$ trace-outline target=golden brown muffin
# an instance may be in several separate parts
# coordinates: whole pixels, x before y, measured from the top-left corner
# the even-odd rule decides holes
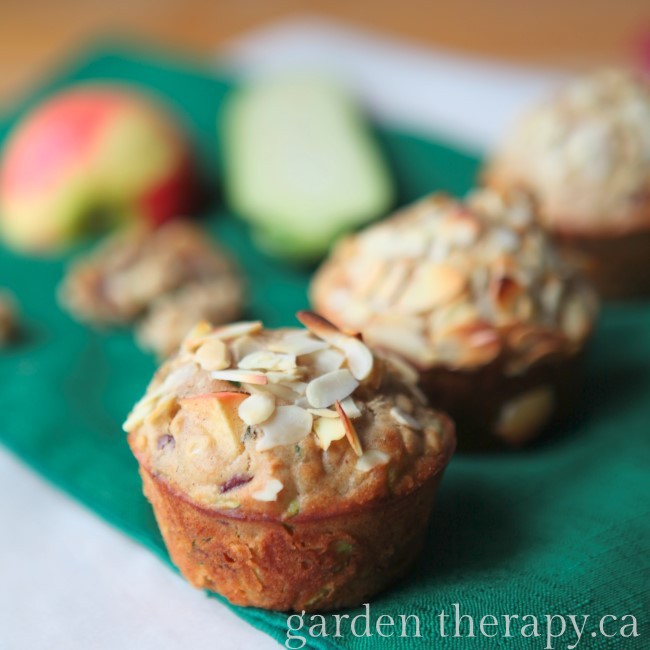
[[[521,187],[535,194],[539,202],[541,222],[555,238],[564,255],[590,276],[602,296],[614,298],[649,294],[650,289],[650,83],[647,78],[622,70],[606,69],[578,79],[553,98],[537,107],[524,117],[486,171],[486,183],[501,189]]]
[[[220,592],[234,604],[284,610],[330,609],[360,604],[405,574],[420,550],[437,486],[455,446],[454,430],[447,417],[428,408],[413,381],[418,375],[406,365],[377,358],[357,337],[341,332],[310,311],[298,314],[308,329],[265,330],[259,322],[243,322],[214,329],[202,322],[187,336],[179,352],[162,366],[124,425],[133,454],[138,458],[146,496],[150,501],[172,559],[192,585]]]
[[[207,320],[215,324],[227,323],[240,315],[243,301],[243,284],[232,260],[201,228],[187,221],[173,221],[154,230],[142,226],[127,229],[111,235],[95,249],[72,264],[60,288],[59,296],[62,304],[77,319],[99,326],[136,322],[137,340],[143,348],[155,351],[162,358],[175,351],[186,333],[198,320]]]
[[[520,192],[507,196],[488,190],[473,192],[464,203],[436,194],[413,204],[387,220],[341,242],[318,271],[311,286],[311,300],[316,309],[339,326],[361,331],[367,344],[395,354],[415,365],[420,371],[421,386],[434,405],[449,413],[457,423],[460,448],[491,447],[498,442],[517,447],[533,439],[552,419],[570,405],[581,351],[590,333],[596,311],[594,294],[577,274],[561,260],[534,219],[534,208],[528,197]]]

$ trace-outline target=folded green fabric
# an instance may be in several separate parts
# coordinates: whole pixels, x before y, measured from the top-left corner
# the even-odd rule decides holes
[[[578,627],[589,614],[579,647],[649,648],[650,508],[650,303],[607,306],[589,354],[586,392],[563,431],[545,444],[526,452],[485,456],[458,456],[452,461],[442,486],[425,552],[411,576],[371,603],[368,631],[362,618],[356,622],[357,637],[344,619],[338,639],[333,617],[325,617],[325,628],[306,619],[288,647],[326,648],[518,648],[571,647],[578,639],[567,617],[567,632],[547,645],[547,632],[560,633],[559,618],[548,623],[545,615],[577,616]],[[98,333],[73,322],[55,303],[55,291],[66,261],[31,260],[0,249],[0,284],[12,287],[22,306],[28,333],[19,345],[0,354],[0,441],[41,474],[168,561],[166,553],[120,425],[154,371],[154,361],[136,348],[129,331]],[[197,143],[206,174],[217,180],[220,168],[214,118],[232,83],[224,76],[218,79],[195,63],[134,49],[106,48],[67,68],[37,96],[81,79],[123,80],[146,87],[168,99],[185,120]],[[293,312],[307,306],[308,271],[291,268],[258,253],[251,244],[245,226],[218,208],[205,217],[206,226],[236,252],[250,282],[249,316],[262,319],[270,326],[295,324]],[[471,186],[480,161],[446,145],[382,128],[378,134],[394,172],[402,202],[439,188],[461,194]],[[235,613],[283,643],[287,640],[287,617],[283,614],[234,607]],[[463,618],[461,639],[454,634],[454,602],[461,613],[473,616],[476,638],[467,637],[469,621]],[[636,616],[638,637],[622,638],[620,629],[632,621],[624,615]],[[400,615],[419,616],[421,637],[416,637],[413,617],[401,637]],[[384,617],[381,638],[375,624],[380,615],[390,615],[398,624],[392,629]],[[448,614],[446,636],[441,635],[439,613]],[[477,626],[485,614],[498,618],[488,619],[483,636]],[[1,124],[2,138],[20,110]],[[537,616],[539,627],[535,629],[524,615]],[[607,638],[599,629],[601,616],[612,615],[603,624]],[[504,614],[512,617],[507,637]]]

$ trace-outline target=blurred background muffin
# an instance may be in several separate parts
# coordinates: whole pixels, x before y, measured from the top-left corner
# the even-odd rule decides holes
[[[595,295],[576,272],[559,257],[536,222],[531,200],[522,193],[501,194],[491,190],[479,190],[462,202],[437,194],[413,204],[386,221],[341,242],[315,276],[310,291],[314,307],[341,327],[360,330],[368,344],[397,355],[419,368],[422,387],[434,405],[448,411],[457,422],[460,447],[489,447],[501,442],[515,447],[531,441],[552,419],[570,407],[581,353],[591,332],[596,312]]]
[[[522,187],[532,191],[538,198],[542,223],[553,235],[564,254],[590,276],[603,296],[617,298],[650,294],[650,126],[650,81],[640,74],[622,69],[604,69],[575,80],[556,96],[538,106],[523,118],[489,166],[486,175],[488,183],[501,188]]]

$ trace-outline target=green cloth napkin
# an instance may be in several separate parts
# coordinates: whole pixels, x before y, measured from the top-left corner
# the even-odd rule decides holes
[[[425,552],[410,577],[371,602],[372,636],[357,638],[343,624],[340,638],[311,638],[303,627],[307,648],[545,648],[544,615],[591,615],[579,647],[648,648],[649,563],[650,303],[606,306],[589,354],[586,392],[565,428],[552,441],[523,453],[454,457],[442,484]],[[42,475],[167,561],[167,556],[120,426],[133,403],[141,396],[154,369],[154,360],[137,349],[128,331],[98,333],[74,322],[56,306],[55,294],[66,260],[32,260],[0,249],[0,284],[11,287],[21,303],[27,333],[19,345],[0,354],[0,441]],[[221,172],[214,118],[232,83],[225,75],[218,77],[196,62],[149,51],[113,46],[87,53],[80,62],[70,64],[1,124],[2,139],[21,112],[38,98],[69,83],[89,79],[124,80],[159,94],[176,109],[195,139],[206,176],[217,182]],[[206,226],[237,253],[250,284],[249,314],[271,326],[295,324],[294,311],[307,306],[306,290],[310,273],[265,257],[252,247],[246,227],[226,213],[218,198],[205,220]],[[449,146],[383,127],[377,133],[392,166],[403,203],[437,188],[463,194],[474,180],[480,161]],[[440,637],[438,613],[451,613],[454,602],[477,621],[486,614],[499,617],[496,638]],[[377,616],[419,615],[422,638],[380,638],[375,629]],[[637,616],[639,638],[590,636],[602,615],[632,615]],[[284,614],[232,607],[239,616],[284,643],[288,623]],[[512,627],[512,638],[504,638],[504,615],[538,615],[541,637],[521,638],[521,623]],[[570,630],[550,647],[566,647],[577,640]],[[621,628],[608,618],[607,633]],[[329,634],[336,632],[329,616]]]

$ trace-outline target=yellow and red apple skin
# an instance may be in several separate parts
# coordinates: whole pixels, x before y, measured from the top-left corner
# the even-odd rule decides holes
[[[239,416],[238,411],[240,404],[249,396],[247,393],[223,391],[192,396],[180,400],[181,409],[187,416],[192,418],[193,430],[202,429],[214,439],[223,456],[232,458],[238,455],[243,449],[242,439],[246,426]]]
[[[99,215],[116,222],[141,219],[157,225],[191,210],[196,192],[195,171],[190,147],[186,138],[172,117],[161,106],[132,88],[108,85],[84,85],[62,92],[45,101],[22,120],[10,135],[0,160],[0,233],[9,245],[22,251],[45,252],[63,248],[89,231],[97,230],[106,224],[98,223]]]

